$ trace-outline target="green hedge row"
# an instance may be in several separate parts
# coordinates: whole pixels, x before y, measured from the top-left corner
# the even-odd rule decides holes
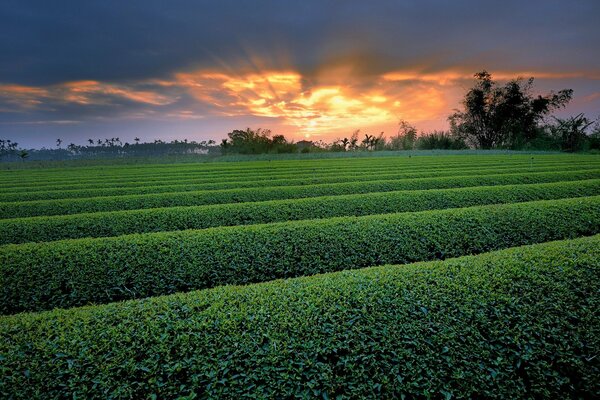
[[[402,167],[396,164],[367,164],[329,165],[323,163],[319,165],[313,165],[299,164],[292,167],[275,164],[269,168],[253,168],[229,170],[225,169],[218,169],[206,171],[200,170],[187,170],[183,169],[168,171],[153,171],[147,174],[143,169],[132,173],[124,172],[107,176],[102,175],[98,170],[83,174],[77,169],[67,172],[54,173],[46,176],[35,176],[30,173],[19,176],[11,176],[4,179],[5,187],[69,184],[74,182],[89,183],[97,183],[124,182],[140,180],[147,181],[156,181],[173,180],[181,178],[205,177],[210,176],[219,179],[224,179],[238,176],[249,177],[288,174],[337,174],[340,170],[353,171],[408,170],[417,171],[423,168],[442,168],[445,164],[421,165],[416,163]],[[469,163],[449,164],[448,168],[453,169],[457,167],[474,167],[478,164]],[[539,165],[564,165],[564,163],[553,161],[543,161]],[[526,167],[527,163],[506,161],[512,165]],[[588,161],[579,160],[572,165],[582,165]],[[496,162],[485,162],[489,166],[503,164]]]
[[[72,199],[0,203],[0,219],[49,215],[61,215],[91,212],[125,210],[180,206],[234,203],[283,199],[289,199],[335,195],[408,190],[494,185],[554,182],[567,180],[595,179],[600,178],[600,170],[591,170],[587,171],[504,174],[481,176],[472,176],[421,178],[402,180],[390,180],[295,186],[250,188],[191,192],[182,192]]]
[[[566,169],[600,168],[600,163],[594,163],[587,161],[572,163],[540,163],[533,165],[528,165],[521,163],[487,163],[480,165],[467,165],[451,166],[437,165],[433,168],[417,165],[401,168],[394,166],[375,167],[370,166],[330,169],[326,170],[299,168],[293,170],[273,168],[272,170],[256,172],[252,171],[229,173],[212,172],[208,173],[189,173],[173,175],[163,174],[155,176],[147,176],[143,174],[130,176],[118,176],[108,180],[94,177],[84,179],[69,175],[65,175],[60,181],[46,179],[34,182],[29,181],[25,176],[14,183],[5,182],[0,193],[20,193],[47,190],[93,189],[139,185],[154,186],[166,185],[178,183],[210,183],[251,181],[273,179],[335,177],[341,174],[359,176],[372,176],[380,174],[400,173],[409,174],[438,171],[450,174],[463,170],[473,171],[479,169],[483,170],[493,168],[505,169],[509,168],[524,172],[542,169],[548,170],[552,168],[556,171]]]
[[[437,157],[427,160],[423,157],[409,158],[405,157],[358,159],[347,160],[343,163],[333,159],[323,160],[297,160],[293,162],[274,161],[270,162],[248,162],[201,164],[171,164],[158,167],[154,165],[139,165],[134,167],[125,165],[114,168],[103,166],[71,168],[50,168],[42,170],[22,170],[0,171],[0,177],[6,182],[14,181],[18,182],[24,179],[43,182],[49,179],[54,180],[67,179],[71,177],[78,179],[107,179],[141,176],[147,178],[167,175],[174,176],[181,174],[250,174],[269,173],[275,170],[280,171],[312,170],[317,171],[335,170],[360,167],[365,168],[381,168],[386,167],[402,169],[419,167],[430,168],[486,165],[507,163],[526,166],[539,164],[597,162],[596,158],[579,156],[560,158],[536,156],[533,160],[529,157],[502,156],[493,158],[489,157],[476,158],[470,157]]]
[[[152,296],[229,284],[249,283],[340,270],[350,266],[357,268],[388,263],[407,263],[483,252],[519,245],[600,233],[600,196],[409,213],[299,221],[261,225],[225,227],[164,233],[143,234],[115,237],[0,246],[0,311],[5,314]]]
[[[46,398],[333,398],[391,398],[590,399],[599,397],[600,356],[600,318],[600,236],[555,242],[438,262],[370,268],[240,287],[235,286],[122,303],[0,318],[0,397],[17,399]]]
[[[0,244],[53,241],[64,239],[116,236],[125,234],[197,229],[222,226],[245,225],[307,219],[327,218],[339,216],[354,216],[465,207],[480,205],[509,203],[600,195],[600,179],[538,184],[472,187],[453,189],[438,189],[373,193],[258,202],[222,204],[203,206],[160,208],[68,215],[21,218],[0,220]]]
[[[504,173],[524,173],[560,171],[578,171],[600,169],[597,165],[562,166],[559,170],[555,167],[539,167],[525,171],[521,168],[500,165],[490,169],[458,169],[430,170],[417,172],[395,171],[384,171],[376,173],[348,173],[342,170],[335,175],[321,176],[314,175],[301,177],[297,174],[287,175],[282,175],[276,178],[265,176],[259,178],[245,179],[238,177],[215,181],[215,178],[196,178],[189,180],[162,182],[158,186],[153,182],[134,182],[134,185],[121,183],[117,186],[105,187],[101,186],[79,189],[68,189],[64,190],[59,187],[54,187],[50,190],[28,190],[24,189],[14,192],[0,193],[0,202],[6,202],[61,199],[157,193],[198,191],[203,190],[218,190],[238,188],[289,186],[381,180],[412,179],[418,178],[475,175],[490,175]]]

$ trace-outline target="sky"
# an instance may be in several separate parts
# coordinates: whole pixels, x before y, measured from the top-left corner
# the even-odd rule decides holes
[[[117,0],[61,1],[3,0],[0,4],[0,138],[15,140],[25,148],[54,147],[58,137],[65,143],[85,144],[90,139],[118,137],[124,142],[139,136],[143,141],[184,139],[199,141],[224,138],[232,129],[266,128],[295,140],[332,140],[350,135],[354,132],[395,134],[400,119],[409,121],[421,130],[447,129],[447,115],[460,106],[460,98],[473,83],[472,74],[485,68],[499,81],[520,77],[535,77],[535,91],[540,93],[567,88],[574,88],[574,99],[561,115],[584,113],[593,118],[600,116],[600,0],[404,1],[305,0],[301,1],[211,1],[151,0],[126,2]]]

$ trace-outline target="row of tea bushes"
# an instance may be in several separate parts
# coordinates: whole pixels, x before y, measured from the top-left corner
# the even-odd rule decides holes
[[[121,303],[0,318],[0,397],[7,398],[252,398],[510,398],[598,398],[600,365],[598,341],[600,298],[600,236],[517,248],[471,257],[401,266],[387,266],[239,287],[229,287]]]
[[[0,177],[4,183],[3,189],[12,188],[17,189],[24,185],[49,185],[70,184],[77,182],[97,183],[136,180],[152,181],[173,180],[182,177],[214,177],[221,179],[230,176],[256,176],[288,174],[325,174],[343,171],[362,171],[391,170],[413,172],[421,170],[467,168],[487,168],[497,165],[510,165],[527,170],[533,167],[542,166],[583,165],[597,164],[598,160],[583,157],[571,158],[540,158],[534,162],[528,158],[496,158],[475,160],[471,158],[439,157],[435,160],[431,159],[427,162],[422,158],[411,160],[407,157],[404,162],[397,162],[399,159],[386,159],[379,163],[377,159],[352,160],[347,163],[341,163],[336,160],[317,160],[313,163],[309,163],[305,160],[292,163],[267,163],[245,162],[229,168],[223,164],[207,166],[209,164],[178,164],[164,165],[159,168],[151,165],[145,165],[132,168],[126,166],[119,168],[94,167],[90,168],[51,168],[43,170],[4,171],[0,169]]]
[[[45,190],[47,186],[37,186],[30,188],[21,187],[18,191],[0,192],[0,202],[6,202],[44,200],[141,194],[196,191],[205,190],[216,190],[240,188],[325,184],[330,183],[423,178],[434,177],[486,175],[524,173],[523,168],[503,165],[499,165],[489,169],[475,168],[453,170],[445,169],[414,172],[398,171],[383,171],[375,173],[361,171],[361,173],[344,171],[340,171],[335,174],[324,176],[313,174],[303,176],[297,173],[287,175],[271,176],[267,175],[247,178],[240,176],[225,179],[196,177],[158,181],[121,181],[111,183],[77,184],[73,186],[51,186],[51,190]],[[600,170],[600,164],[596,165],[575,165],[561,166],[560,171],[571,171]],[[526,172],[549,172],[556,171],[556,166],[534,168]]]
[[[484,186],[460,188],[386,192],[258,202],[236,203],[201,206],[146,209],[54,216],[46,216],[0,220],[0,244],[50,241],[91,237],[106,237],[126,234],[210,228],[208,227],[243,225],[344,216],[354,216],[465,207],[490,204],[499,204],[600,195],[600,178],[578,181],[500,186]]]
[[[391,263],[396,264],[453,257],[522,245],[600,233],[600,196],[579,198],[408,213],[298,221],[260,225],[226,227],[163,233],[141,234],[108,238],[82,239],[0,246],[0,306],[3,314],[73,306],[152,296],[230,284],[241,284]]]
[[[581,171],[521,173],[474,176],[441,177],[394,180],[384,180],[298,186],[268,187],[189,192],[165,193],[54,200],[42,200],[22,202],[8,202],[0,203],[0,219],[49,215],[60,215],[93,212],[181,206],[234,203],[284,199],[289,199],[335,195],[408,190],[452,188],[488,185],[502,185],[553,182],[568,180],[600,179],[600,170],[585,170]]]

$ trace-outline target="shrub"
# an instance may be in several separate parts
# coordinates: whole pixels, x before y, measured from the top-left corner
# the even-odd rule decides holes
[[[389,263],[408,263],[485,252],[513,246],[600,233],[600,196],[591,197],[432,211],[300,221],[270,224],[123,236],[117,237],[0,246],[0,303],[2,313],[40,310],[151,296],[229,284],[241,284]]]
[[[75,214],[89,212],[125,210],[193,205],[236,203],[268,200],[301,198],[334,195],[407,190],[462,187],[488,185],[555,182],[562,180],[600,178],[600,170],[584,170],[580,171],[520,173],[512,174],[476,175],[395,180],[378,180],[372,181],[277,187],[266,187],[205,191],[165,193],[87,198],[0,203],[0,219],[49,215]]]
[[[600,367],[598,342],[600,298],[600,237],[587,238],[522,247],[478,256],[404,266],[385,266],[241,287],[230,287],[115,304],[0,318],[0,396],[7,398],[178,398],[290,398],[294,397],[335,398],[597,398]]]
[[[507,163],[498,165],[463,168],[433,168],[425,170],[387,169],[361,170],[363,171],[346,170],[321,174],[316,172],[308,174],[296,173],[275,174],[254,176],[239,175],[221,178],[191,178],[187,177],[160,181],[126,181],[103,183],[79,186],[53,186],[50,191],[46,186],[32,188],[24,187],[17,191],[13,190],[0,193],[0,202],[7,202],[60,199],[125,195],[167,193],[261,187],[292,186],[347,182],[355,182],[451,176],[478,175],[493,175],[503,173],[523,173],[525,169],[529,172],[578,171],[600,169],[600,165],[588,162],[567,165],[539,163],[533,168],[524,168],[524,166]]]
[[[21,218],[0,220],[0,244],[50,241],[64,239],[113,236],[136,233],[199,229],[222,226],[244,225],[306,219],[327,218],[339,216],[354,216],[401,212],[409,212],[481,205],[600,195],[600,179],[553,183],[474,187],[451,189],[437,189],[387,192],[256,202],[148,209],[68,215]]]

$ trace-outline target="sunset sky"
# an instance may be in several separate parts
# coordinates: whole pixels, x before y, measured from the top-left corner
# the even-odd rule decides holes
[[[0,4],[0,138],[16,140],[24,147],[53,147],[57,138],[82,145],[90,138],[120,137],[122,141],[186,138],[192,140],[221,139],[233,128],[268,128],[294,139],[328,140],[350,135],[352,131],[396,133],[398,120],[404,118],[423,130],[447,128],[447,115],[459,105],[460,97],[471,84],[473,73],[486,68],[498,79],[535,76],[537,92],[573,88],[575,98],[562,115],[584,112],[594,119],[600,115],[600,0],[471,1],[197,1],[57,1],[3,0]]]

